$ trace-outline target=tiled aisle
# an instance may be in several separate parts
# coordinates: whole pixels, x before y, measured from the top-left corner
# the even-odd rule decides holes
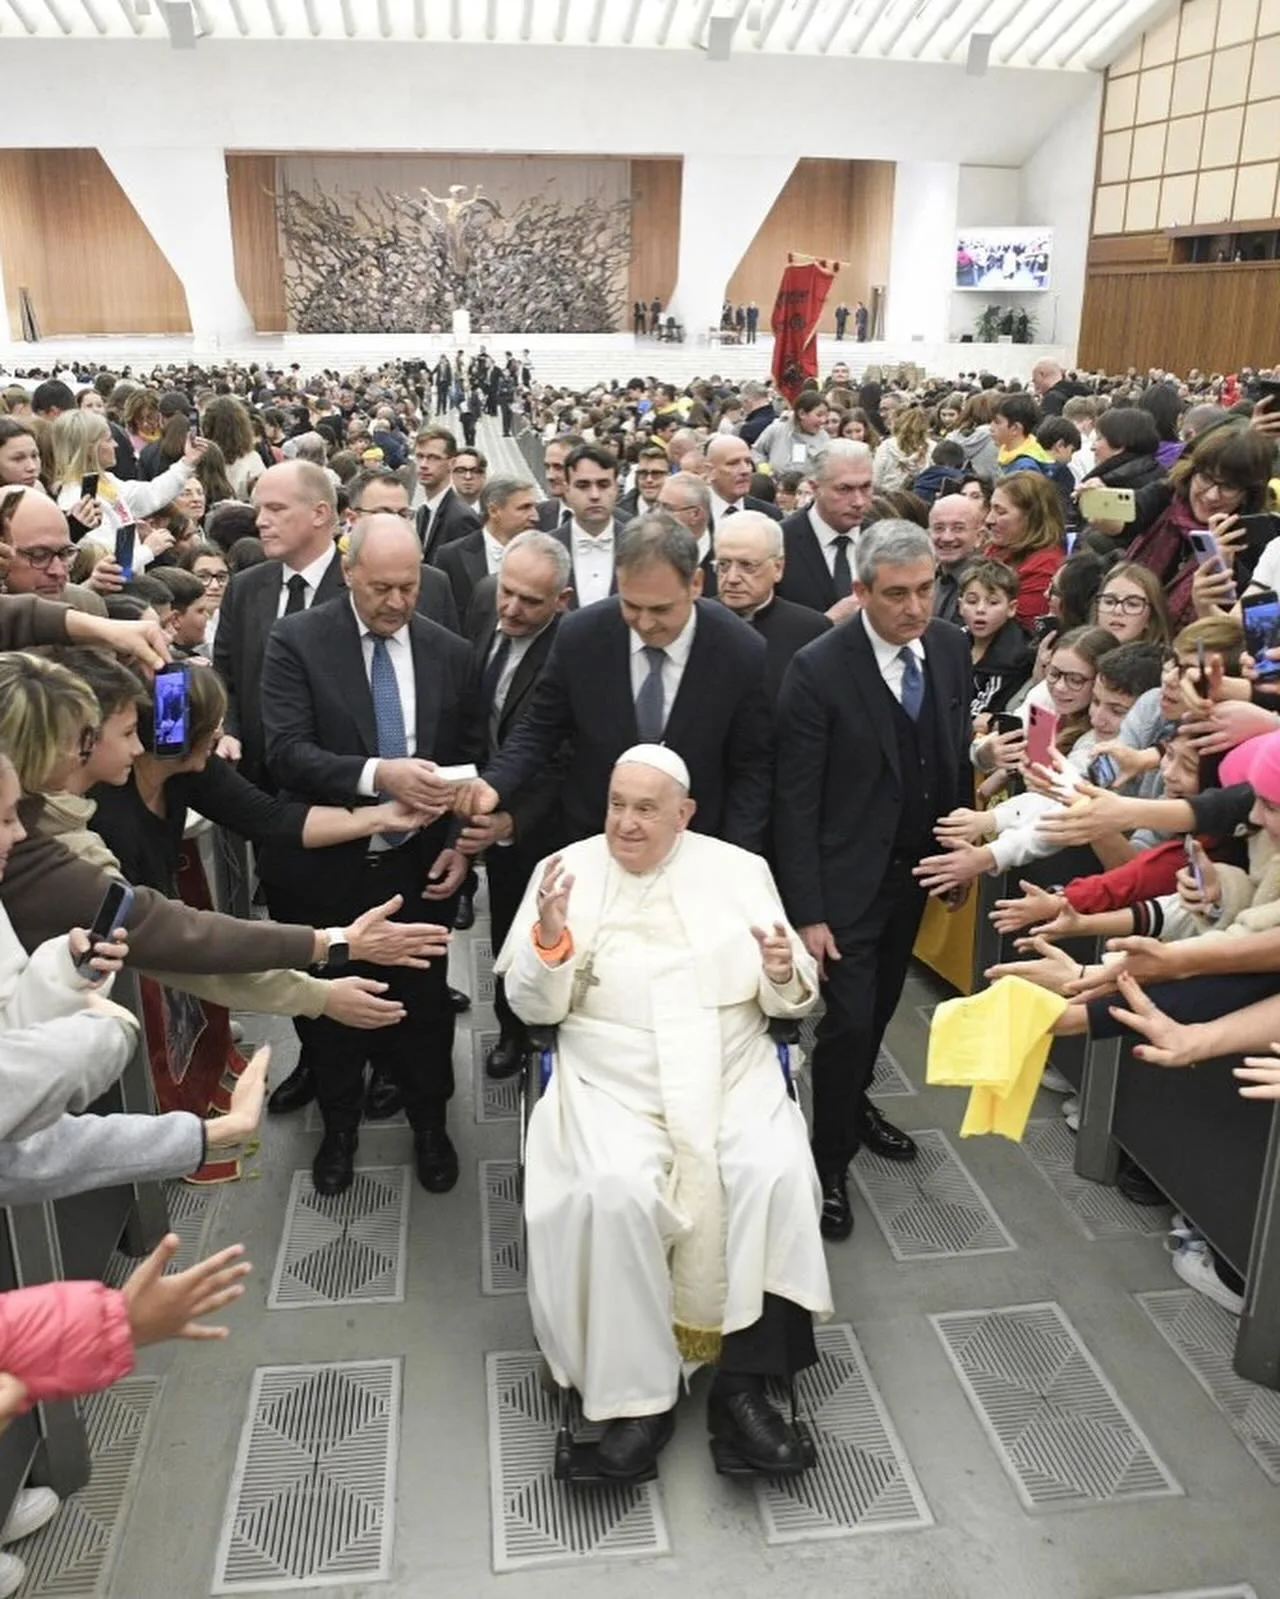
[[[994,1140],[958,1140],[959,1096],[922,1085],[928,984],[913,978],[888,1043],[915,1092],[884,1101],[892,1118],[927,1134],[916,1170],[859,1163],[854,1240],[830,1251],[838,1311],[804,1395],[819,1446],[819,1470],[802,1490],[759,1488],[714,1477],[700,1424],[698,1379],[652,1493],[567,1502],[548,1477],[555,1404],[540,1386],[523,1294],[510,1091],[477,1094],[472,1032],[493,1028],[491,1010],[477,1005],[459,1032],[453,1130],[463,1165],[457,1191],[429,1197],[411,1176],[409,1133],[396,1125],[362,1134],[358,1191],[337,1204],[316,1202],[303,1176],[316,1140],[303,1115],[269,1123],[249,1177],[193,1211],[183,1231],[248,1244],[257,1272],[225,1346],[185,1345],[147,1354],[140,1371],[164,1378],[147,1420],[124,1519],[98,1559],[98,1599],[197,1599],[212,1592],[310,1593],[321,1599],[519,1594],[523,1599],[667,1599],[831,1594],[885,1599],[1113,1599],[1193,1593],[1280,1599],[1280,1397],[1238,1383],[1223,1356],[1230,1318],[1188,1303],[1146,1214],[1081,1196],[1065,1165],[1055,1099],[1044,1095],[1025,1150]],[[484,918],[453,959],[460,987],[486,980]],[[91,1561],[69,1582],[44,1561],[31,1594],[95,1593]],[[274,1025],[276,1081],[293,1060],[290,1030]],[[235,1480],[239,1514],[223,1522]]]

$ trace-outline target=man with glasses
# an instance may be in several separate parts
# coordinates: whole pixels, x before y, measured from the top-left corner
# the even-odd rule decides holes
[[[483,516],[479,498],[486,484],[487,459],[481,451],[473,448],[463,448],[455,458],[452,475],[453,486],[459,499],[477,516]]]
[[[702,595],[709,599],[717,597],[715,554],[710,528],[711,490],[702,478],[692,473],[682,471],[666,479],[658,496],[657,509],[668,512],[692,534],[697,543],[699,566],[703,573]]]
[[[783,677],[794,654],[831,628],[831,622],[822,613],[776,596],[775,590],[783,570],[783,537],[779,523],[760,513],[746,510],[723,524],[716,534],[714,561],[720,601],[761,635],[766,642],[765,690],[771,704],[776,705]]]
[[[13,497],[18,501],[7,526],[7,541],[13,555],[3,584],[6,594],[31,594],[50,601],[66,601],[70,590],[70,601],[103,616],[105,612],[93,582],[84,586],[70,585],[67,578],[77,553],[77,546],[69,540],[67,520],[54,502],[40,490],[15,487],[6,491],[5,498]],[[103,575],[104,592],[121,587],[118,577],[107,578],[118,571],[109,553],[103,555],[99,564],[106,563]]]
[[[628,519],[651,511],[657,506],[660,491],[671,470],[666,451],[661,445],[646,445],[639,453],[633,476],[635,486],[618,501],[617,512]]]
[[[420,497],[416,514],[416,527],[423,549],[424,560],[431,561],[440,547],[479,528],[480,520],[460,499],[452,483],[452,469],[459,451],[455,437],[448,429],[433,426],[420,430],[416,437],[414,449]]]

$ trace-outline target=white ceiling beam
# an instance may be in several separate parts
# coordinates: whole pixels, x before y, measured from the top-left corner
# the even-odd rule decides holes
[[[519,32],[519,38],[521,42],[526,43],[530,41],[532,34],[534,7],[534,0],[523,0],[523,9]]]
[[[37,26],[23,5],[17,0],[7,0],[8,5],[15,18],[22,27],[28,36],[34,36],[37,31]]]
[[[413,7],[413,33],[416,40],[424,40],[427,36],[427,25],[426,0],[414,0]]]
[[[390,9],[390,0],[377,0],[378,24],[380,37],[384,40],[391,40],[394,36],[394,27]]]
[[[275,37],[284,38],[286,30],[285,22],[280,10],[278,0],[266,0],[266,7]]]
[[[559,0],[558,12],[553,33],[554,41],[558,44],[565,43],[571,0]]]
[[[240,0],[228,0],[240,37],[248,37],[250,32],[248,23]]]
[[[760,26],[754,40],[754,47],[759,51],[763,49],[784,7],[785,0],[771,0],[768,10],[763,13]]]
[[[495,41],[497,36],[497,0],[487,0],[486,16],[484,34],[486,41],[491,43]]]
[[[460,0],[451,0],[450,9],[450,38],[455,42],[461,39],[462,25]]]
[[[143,25],[134,10],[129,0],[118,0],[121,11],[134,35],[139,36],[143,31]]]
[[[644,0],[631,0],[629,12],[623,29],[621,42],[625,45],[633,44],[634,37],[639,16]],[[531,4],[531,0],[526,0],[526,5]]]
[[[1051,41],[1037,53],[1036,64],[1053,54],[1047,64],[1060,66],[1076,52],[1082,42],[1112,20],[1116,12],[1126,4],[1128,0],[1086,0],[1083,10],[1065,25],[1058,29]]]
[[[926,44],[937,38],[938,30],[953,14],[960,4],[962,0],[946,0],[944,7],[936,16],[931,15],[926,19],[915,19],[924,23],[919,31],[914,44],[909,53],[911,59],[915,60],[919,58]]]
[[[213,37],[215,31],[206,8],[205,0],[191,0],[196,27],[198,37]]]
[[[601,34],[607,0],[596,0],[588,30],[588,42],[594,45],[599,43]]]
[[[851,12],[857,0],[844,0],[824,34],[819,37],[817,44],[819,51],[824,54],[829,52],[836,38]]]
[[[1027,65],[1036,66],[1044,56],[1079,19],[1079,13],[1072,14],[1065,5],[1060,5],[1055,12],[1051,12],[1039,29],[1028,40],[1025,56]],[[1085,12],[1092,8],[1093,0],[1085,0]]]
[[[344,35],[349,39],[354,38],[356,34],[356,23],[352,7],[351,0],[340,0],[340,7],[342,16]]]
[[[696,48],[705,44],[707,24],[716,0],[699,0],[694,16],[694,20],[688,36],[689,45]]]
[[[319,38],[322,32],[320,19],[317,9],[317,0],[303,0],[304,11],[308,32],[312,38]]]
[[[888,56],[906,31],[917,18],[917,10],[912,0],[908,0],[886,36],[882,37],[879,48],[882,57]]]
[[[808,28],[817,9],[819,0],[803,0],[800,16],[795,26],[785,40],[785,48],[789,51],[794,51]]]
[[[673,23],[676,10],[680,0],[667,0],[666,9],[658,30],[656,40],[657,46],[665,46]]]
[[[1180,6],[1182,0],[1150,0],[1141,10],[1131,14],[1122,13],[1113,25],[1096,36],[1094,46],[1080,64],[1087,70],[1100,71],[1122,56],[1144,33],[1161,23]]]
[[[107,36],[107,26],[105,20],[93,0],[81,0],[82,8],[88,17],[91,24],[99,36]]]
[[[968,36],[975,30],[985,32],[992,31],[986,22],[992,8],[992,0],[977,0],[967,9],[962,9],[951,30],[939,30],[936,53],[940,60],[950,60],[962,43],[967,43]]]
[[[856,54],[861,51],[869,36],[888,8],[890,0],[872,0],[867,11],[859,20],[859,24],[849,42],[847,51],[851,54]]]
[[[996,41],[992,53],[999,62],[1007,64],[1031,36],[1043,23],[1061,0],[1025,0],[1015,20],[1002,30]]]
[[[44,0],[45,5],[48,12],[64,37],[72,34],[72,25],[68,17],[56,0]]]

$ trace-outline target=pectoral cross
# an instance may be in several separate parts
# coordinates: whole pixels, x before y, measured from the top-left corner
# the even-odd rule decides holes
[[[590,953],[575,972],[572,988],[571,1008],[576,1008],[582,1004],[590,987],[599,986],[600,980],[594,973],[594,956]]]

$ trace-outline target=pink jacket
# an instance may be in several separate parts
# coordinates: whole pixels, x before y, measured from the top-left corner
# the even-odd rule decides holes
[[[67,1398],[107,1387],[133,1370],[134,1348],[124,1296],[99,1282],[74,1281],[45,1284],[0,1294],[0,1370],[22,1381],[27,1391],[26,1409],[37,1403]]]

